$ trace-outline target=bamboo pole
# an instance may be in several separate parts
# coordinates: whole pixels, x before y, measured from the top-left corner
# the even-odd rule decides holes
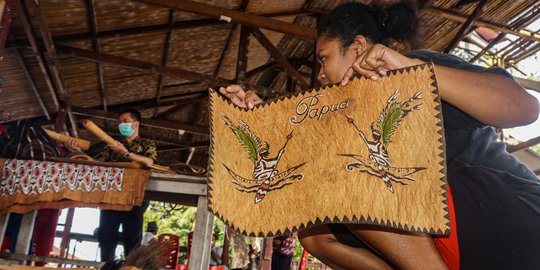
[[[101,140],[107,143],[107,145],[113,145],[115,144],[115,140],[94,123],[90,120],[86,120],[82,123],[84,127],[91,132]]]
[[[83,150],[88,150],[91,144],[91,142],[86,140],[76,138],[69,136],[56,132],[50,130],[44,129],[47,134],[54,140],[64,143],[68,142],[69,140],[76,139],[77,141],[77,146],[81,148]]]

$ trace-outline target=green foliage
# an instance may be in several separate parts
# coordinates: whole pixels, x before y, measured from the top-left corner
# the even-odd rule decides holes
[[[378,127],[382,134],[383,143],[386,145],[390,143],[390,139],[392,135],[395,131],[403,115],[403,110],[400,104],[394,103],[381,114],[378,121]]]
[[[531,150],[532,150],[539,154],[540,154],[540,144],[537,145],[533,146],[532,145]]]
[[[257,155],[260,144],[260,141],[258,137],[249,130],[243,127],[234,127],[233,129],[240,142],[248,154],[250,159],[254,162],[258,161],[257,160]]]
[[[188,246],[188,235],[194,228],[196,213],[196,208],[182,205],[176,205],[168,203],[151,201],[149,207],[144,215],[144,221],[143,229],[146,230],[147,223],[153,221],[158,225],[158,235],[166,233],[179,236],[180,240],[180,246]],[[214,232],[218,237],[215,245],[223,245],[223,231],[224,225],[219,219],[215,218],[214,223]],[[187,254],[180,254],[179,258],[179,262],[185,265],[187,258]]]

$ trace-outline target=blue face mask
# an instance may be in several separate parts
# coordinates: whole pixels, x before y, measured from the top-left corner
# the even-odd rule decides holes
[[[126,137],[130,137],[134,133],[134,129],[132,125],[132,123],[122,123],[117,127],[119,127],[119,131],[122,136]]]

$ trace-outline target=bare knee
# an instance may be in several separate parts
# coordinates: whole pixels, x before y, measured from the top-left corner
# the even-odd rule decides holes
[[[332,243],[338,243],[334,235],[328,232],[319,230],[313,228],[311,229],[303,230],[298,233],[298,237],[301,244],[309,253],[317,257],[317,255],[322,255],[325,253],[325,249],[330,247]]]

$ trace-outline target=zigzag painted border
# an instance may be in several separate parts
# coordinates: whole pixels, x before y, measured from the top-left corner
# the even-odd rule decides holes
[[[209,89],[210,95],[209,103],[210,107],[209,113],[210,117],[210,142],[208,172],[208,210],[223,221],[227,226],[244,235],[252,237],[272,237],[284,235],[289,235],[290,233],[322,224],[341,223],[353,223],[360,224],[384,226],[411,232],[418,232],[441,235],[449,235],[451,231],[447,192],[447,182],[446,175],[447,169],[445,160],[446,156],[446,144],[444,134],[444,126],[441,101],[439,94],[438,86],[434,71],[434,63],[427,63],[419,65],[388,71],[386,76],[390,77],[405,73],[413,70],[415,71],[428,68],[431,74],[430,78],[432,81],[431,85],[433,88],[432,92],[435,96],[434,102],[438,105],[434,108],[438,113],[436,116],[439,121],[435,124],[439,127],[437,133],[441,135],[439,139],[440,144],[439,151],[440,149],[439,157],[443,159],[439,164],[442,168],[439,172],[443,175],[440,179],[443,199],[444,209],[447,229],[443,231],[440,229],[436,230],[432,228],[408,226],[407,224],[403,224],[388,220],[379,220],[376,218],[352,215],[352,218],[347,216],[340,217],[336,216],[332,218],[327,216],[323,219],[318,218],[291,228],[287,228],[283,231],[267,232],[248,232],[235,227],[234,223],[224,218],[222,214],[212,208],[212,181],[214,166],[213,140],[214,128],[211,119],[213,119],[213,107],[214,97],[213,92],[217,93],[214,89]],[[280,101],[285,101],[297,96],[315,91],[323,91],[339,85],[337,83],[320,88],[316,88],[287,95],[256,105],[255,108],[264,107]],[[219,96],[220,99],[234,106],[238,110],[243,111],[247,111],[250,109],[240,107],[232,103],[229,99]],[[353,76],[352,80],[369,80],[365,77]]]

